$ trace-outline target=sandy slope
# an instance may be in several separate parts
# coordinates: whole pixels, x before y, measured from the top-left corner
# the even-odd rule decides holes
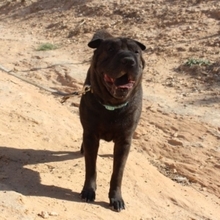
[[[43,219],[42,212],[47,212],[49,219],[65,220],[76,219],[112,219],[205,220],[219,220],[220,204],[220,187],[219,183],[220,173],[220,145],[219,82],[217,77],[211,88],[209,86],[210,78],[195,78],[190,75],[179,74],[175,70],[180,64],[183,58],[191,56],[190,51],[191,44],[176,46],[183,48],[181,54],[176,52],[176,48],[172,48],[173,52],[165,46],[170,42],[166,35],[154,42],[153,31],[149,33],[149,41],[145,42],[141,30],[139,37],[146,44],[150,42],[154,47],[144,55],[147,63],[143,81],[144,89],[144,102],[143,111],[139,125],[134,136],[132,149],[127,163],[123,185],[123,194],[126,204],[126,210],[118,214],[109,209],[107,196],[112,166],[112,143],[101,142],[98,160],[98,181],[97,198],[95,203],[85,204],[79,196],[84,180],[84,160],[79,151],[82,131],[78,114],[79,97],[72,98],[64,104],[60,103],[61,98],[22,80],[8,74],[0,70],[0,195],[0,220],[17,219],[21,220]],[[60,23],[58,16],[57,5],[47,4],[42,0],[29,7],[30,2],[25,6],[17,2],[7,5],[3,2],[0,9],[2,13],[0,24],[0,64],[18,75],[47,88],[64,91],[71,91],[81,89],[92,52],[85,46],[93,33],[86,32],[87,23],[95,18],[90,17],[78,36],[68,39],[63,36],[69,28],[65,28],[61,35],[49,36],[53,33],[59,33]],[[191,6],[191,12],[184,17],[191,19],[199,14],[198,10],[214,10],[215,1],[211,1],[206,5],[202,2],[197,5]],[[36,51],[36,47],[42,42],[53,41],[60,45],[59,49],[52,51]],[[84,10],[85,17],[79,17],[86,19],[93,9],[99,5],[98,1],[85,5],[75,1],[77,10]],[[79,19],[69,4],[65,3],[64,20]],[[44,6],[44,2],[48,7],[46,12],[42,17],[43,27],[39,27],[37,17],[41,15],[37,7]],[[211,46],[212,52],[207,45],[207,51],[212,61],[216,61],[218,56],[216,46]],[[52,26],[53,32],[43,30],[49,23],[53,24],[53,15],[57,18],[58,26]],[[187,32],[185,37],[203,37],[205,32]],[[208,33],[215,33],[216,21],[210,18],[205,21],[212,25]],[[108,19],[116,19],[128,9],[124,5],[116,14]],[[176,11],[186,12],[190,8],[182,2],[183,11],[179,8],[178,4],[173,6]],[[163,7],[164,1],[157,1],[158,17]],[[20,12],[29,16],[27,20],[12,15]],[[134,3],[130,13],[140,13],[138,5]],[[182,29],[176,25],[172,30],[177,36]],[[165,49],[161,52],[155,49],[157,44],[163,45]],[[173,17],[169,13],[165,15],[165,23]],[[153,25],[157,16],[152,14],[151,21]],[[29,12],[30,8],[37,12],[33,15]],[[110,10],[113,3],[107,3],[104,8],[109,5]],[[138,25],[133,28],[134,34],[138,29]],[[193,44],[200,49],[201,43]],[[130,24],[126,22],[124,31]],[[101,9],[95,12],[101,15]],[[127,28],[127,34],[130,35],[130,29]],[[141,19],[142,25],[147,24]],[[49,14],[50,10],[56,14]],[[197,51],[193,55],[201,53]],[[102,18],[96,17],[97,21]]]
[[[99,169],[97,199],[94,204],[88,204],[81,202],[78,193],[81,189],[84,169],[83,160],[79,153],[81,130],[77,114],[73,114],[52,97],[25,83],[12,77],[2,74],[1,83],[1,141],[1,219],[36,219],[38,214],[42,211],[55,212],[60,215],[52,219],[118,219],[120,215],[120,219],[168,219],[218,219],[219,211],[219,199],[205,191],[199,191],[194,188],[176,183],[159,173],[157,169],[149,163],[147,154],[139,150],[138,142],[136,141],[130,155],[125,174],[123,192],[128,208],[120,214],[110,211],[107,204],[107,196],[112,160],[111,155],[112,151],[111,146],[103,143],[99,153],[98,164]]]

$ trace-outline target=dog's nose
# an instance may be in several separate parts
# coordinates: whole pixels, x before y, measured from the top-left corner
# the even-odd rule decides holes
[[[121,62],[126,65],[133,66],[135,65],[135,61],[134,58],[130,57],[125,57],[121,59]]]

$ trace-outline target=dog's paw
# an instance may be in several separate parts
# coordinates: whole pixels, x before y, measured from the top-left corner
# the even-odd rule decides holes
[[[110,198],[110,206],[112,209],[113,210],[119,212],[124,209],[125,209],[125,204],[122,198]]]
[[[87,202],[93,202],[95,199],[95,190],[91,188],[89,189],[83,189],[81,193],[81,198]]]

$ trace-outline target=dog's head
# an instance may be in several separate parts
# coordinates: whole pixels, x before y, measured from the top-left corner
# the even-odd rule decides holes
[[[104,31],[99,31],[94,35],[92,40],[88,44],[89,47],[95,49],[93,58],[92,63],[92,67],[96,75],[96,81],[104,85],[110,95],[119,100],[121,99],[124,100],[131,92],[141,81],[143,68],[145,63],[142,57],[142,50],[145,50],[146,47],[141,43],[137,41],[127,38],[123,38],[119,37],[115,38],[108,33]]]

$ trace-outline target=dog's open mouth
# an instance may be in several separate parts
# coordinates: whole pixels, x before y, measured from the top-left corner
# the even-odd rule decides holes
[[[135,82],[135,81],[131,79],[127,73],[125,73],[125,74],[118,78],[115,78],[115,79],[106,74],[104,74],[104,80],[108,85],[109,86],[114,87],[116,89],[131,89],[133,86]]]
[[[109,74],[104,74],[104,82],[107,89],[111,94],[113,96],[118,99],[122,99],[126,97],[130,92],[134,86],[135,82],[128,73],[124,72],[121,72],[121,76],[117,78],[113,78],[108,75]]]

